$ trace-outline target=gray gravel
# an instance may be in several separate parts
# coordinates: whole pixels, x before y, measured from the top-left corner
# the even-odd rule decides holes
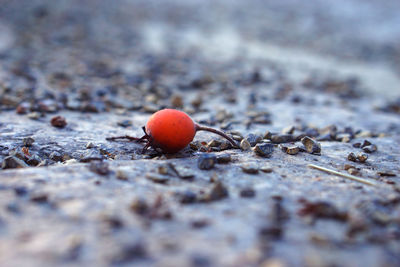
[[[143,1],[118,0],[111,6],[108,1],[82,1],[5,1],[0,7],[0,256],[2,266],[281,266],[400,266],[400,119],[398,61],[399,50],[398,1],[310,1],[249,1],[244,4],[239,1]],[[141,153],[144,144],[126,140],[106,141],[107,137],[129,135],[139,137],[143,135],[142,127],[153,112],[166,107],[183,109],[199,124],[224,130],[242,145],[237,149],[210,132],[199,132],[190,146],[175,154],[165,156],[150,148],[145,154]],[[374,181],[377,186],[369,186],[308,168],[307,164],[314,164]]]

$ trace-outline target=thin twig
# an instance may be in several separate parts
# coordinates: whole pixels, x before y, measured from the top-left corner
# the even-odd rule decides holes
[[[348,174],[343,173],[330,169],[320,166],[312,164],[309,164],[308,167],[323,171],[328,173],[332,174],[346,178],[362,183],[373,186],[376,186],[377,184],[375,182],[369,181],[365,179],[355,176]]]
[[[229,136],[225,133],[216,129],[205,126],[200,125],[196,124],[196,131],[206,131],[211,132],[213,133],[221,136],[228,140],[232,145],[235,148],[239,148],[238,144]]]

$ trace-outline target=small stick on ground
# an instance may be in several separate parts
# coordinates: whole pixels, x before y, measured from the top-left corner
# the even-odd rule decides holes
[[[196,124],[196,131],[206,131],[211,132],[213,133],[221,136],[228,140],[232,145],[235,148],[239,148],[238,144],[229,136],[225,133],[216,129],[205,126],[200,125]]]
[[[369,185],[374,186],[376,186],[376,183],[365,179],[348,174],[346,174],[333,170],[320,166],[312,164],[309,164],[308,167],[311,168],[319,170],[332,174],[339,176],[355,181]]]

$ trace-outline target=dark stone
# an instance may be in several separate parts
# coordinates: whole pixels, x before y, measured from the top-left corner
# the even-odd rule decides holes
[[[289,126],[287,127],[283,129],[282,128],[282,132],[281,130],[282,134],[290,134],[290,135],[294,133],[295,129],[295,127],[293,126]]]
[[[115,229],[119,229],[123,228],[124,224],[124,223],[120,218],[113,216],[106,216],[103,218],[103,222],[105,222],[110,228]]]
[[[195,175],[193,171],[189,168],[185,166],[179,166],[178,164],[174,164],[170,163],[168,165],[177,176],[182,179],[186,179],[185,180],[194,178]]]
[[[34,154],[28,159],[27,163],[31,166],[36,166],[43,160],[36,154]]]
[[[254,197],[256,193],[254,189],[252,188],[245,188],[240,191],[240,196],[246,198],[250,198]]]
[[[242,171],[249,174],[257,174],[259,171],[259,166],[258,168],[257,164],[249,163],[244,163],[246,164],[242,164],[241,167]]]
[[[294,136],[290,134],[281,134],[279,135],[272,135],[270,140],[274,143],[276,144],[292,142],[294,141]]]
[[[313,154],[320,154],[321,152],[321,146],[318,142],[311,138],[307,136],[303,138],[302,137],[301,141],[303,145],[304,145],[307,152]]]
[[[357,160],[362,163],[366,162],[367,158],[368,160],[368,155],[363,153],[359,153],[357,156]]]
[[[351,134],[347,133],[340,133],[342,134],[337,134],[336,139],[338,141],[346,143],[350,142],[352,138]]]
[[[117,122],[118,125],[124,128],[126,128],[132,126],[132,121],[130,120],[124,120]]]
[[[262,239],[273,240],[278,240],[282,238],[283,234],[283,228],[279,225],[270,225],[272,226],[268,226],[262,227],[259,231],[259,235]]]
[[[303,208],[299,210],[298,214],[301,216],[311,216],[315,218],[315,219],[320,218],[324,218],[333,219],[341,221],[346,221],[348,218],[347,212],[338,210],[334,205],[328,202],[323,201],[311,202],[305,200],[304,202],[303,200]]]
[[[30,165],[28,165],[22,160],[14,156],[9,156],[5,158],[4,159],[2,163],[2,169],[6,169],[21,168],[27,167]]]
[[[209,170],[213,168],[217,160],[216,156],[212,154],[202,154],[198,159],[198,160],[197,164],[199,169],[204,170]]]
[[[365,148],[364,147],[372,145],[372,143],[370,141],[366,140],[365,139],[361,145],[361,148]]]
[[[355,143],[352,145],[354,148],[360,148],[361,147],[361,143],[359,142]]]
[[[117,254],[113,257],[112,262],[114,264],[121,264],[131,262],[135,260],[143,259],[147,258],[147,251],[143,243],[141,242],[135,242],[135,243],[124,245],[123,246]]]
[[[64,128],[67,124],[66,119],[64,117],[60,116],[56,116],[52,118],[51,121],[50,120],[52,126],[59,128]]]
[[[202,228],[203,228],[209,225],[211,223],[206,219],[199,219],[192,221],[191,224],[192,227],[197,229]]]
[[[274,145],[272,144],[264,143],[262,144],[257,144],[254,149],[254,151],[258,156],[265,157],[270,157],[272,154],[274,150]]]
[[[32,195],[30,199],[32,202],[41,203],[46,203],[48,200],[48,195],[44,193],[38,193],[33,195]]]
[[[262,136],[257,135],[253,134],[249,133],[251,134],[248,134],[245,138],[250,144],[253,147],[254,146],[262,140]]]
[[[225,164],[231,162],[231,155],[226,153],[225,154],[221,154],[217,156],[217,163],[221,164]]]
[[[21,210],[18,204],[14,202],[10,203],[9,202],[6,206],[7,211],[17,214],[18,214],[22,211]]]
[[[147,213],[149,210],[149,206],[145,200],[140,198],[135,200],[131,203],[130,208],[133,212],[139,215],[143,215]]]
[[[31,147],[32,145],[35,141],[32,137],[26,137],[28,138],[24,138],[23,141],[23,145],[26,147]]]
[[[105,175],[109,174],[110,170],[109,169],[108,163],[103,161],[94,161],[90,164],[89,168],[91,171],[101,175]]]
[[[318,141],[332,141],[333,139],[331,134],[330,133],[326,133],[326,134],[321,135],[315,139]]]
[[[53,151],[49,156],[50,159],[57,162],[61,162],[63,160],[63,156],[61,155],[62,154],[56,151]]]
[[[186,191],[178,193],[177,196],[178,198],[180,203],[184,204],[188,204],[195,203],[197,199],[197,194],[191,191],[187,190]]]
[[[357,159],[356,155],[352,152],[348,154],[347,158],[349,161],[356,162],[357,160]]]
[[[169,177],[155,173],[148,173],[144,176],[146,176],[146,178],[156,183],[164,184],[168,182],[169,181]]]
[[[27,188],[26,188],[22,186],[17,186],[19,187],[15,187],[14,190],[15,194],[18,196],[25,196],[28,192]]]
[[[207,257],[202,255],[198,255],[192,255],[191,258],[191,267],[208,267],[213,266],[211,260]]]
[[[97,149],[91,149],[87,151],[80,160],[80,162],[89,162],[97,160],[101,160],[105,158],[104,157]]]
[[[284,145],[280,145],[281,150],[286,153],[290,155],[294,155],[298,154],[300,150],[298,146],[296,145],[288,145],[290,146]]]
[[[363,147],[363,151],[367,153],[372,153],[376,151],[377,151],[377,146],[373,144],[371,145],[365,146]]]
[[[210,191],[207,199],[209,201],[214,201],[223,199],[229,196],[229,194],[227,188],[220,182],[216,182]]]

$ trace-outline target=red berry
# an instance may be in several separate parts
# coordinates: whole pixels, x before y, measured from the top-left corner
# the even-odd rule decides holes
[[[150,136],[151,140],[150,141],[152,146],[160,148],[167,153],[174,153],[179,151],[186,147],[194,138],[196,131],[196,125],[190,117],[185,113],[181,111],[172,109],[164,109],[153,114],[148,121],[146,125],[146,133]]]

